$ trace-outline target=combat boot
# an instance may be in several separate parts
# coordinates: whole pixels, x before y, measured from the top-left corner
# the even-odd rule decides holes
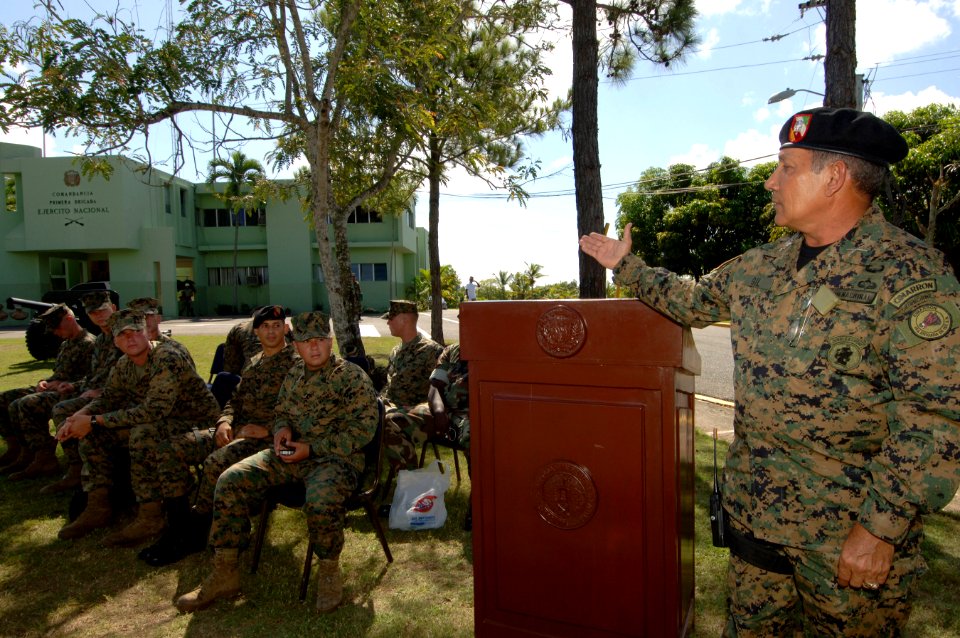
[[[155,536],[164,529],[165,522],[160,501],[153,501],[140,503],[135,520],[121,530],[110,534],[103,539],[103,544],[108,547],[129,546],[135,546]]]
[[[322,614],[334,611],[341,604],[343,593],[343,587],[339,564],[339,558],[318,561],[318,593],[316,605],[317,612]]]
[[[72,491],[81,485],[81,479],[82,463],[70,463],[64,476],[56,482],[47,485],[40,490],[40,494],[56,494],[68,491]]]
[[[154,567],[160,567],[177,562],[188,555],[204,550],[206,543],[206,532],[200,537],[187,496],[167,500],[165,504],[167,511],[167,527],[163,534],[157,542],[139,552],[137,557]]]
[[[9,481],[15,481],[52,476],[60,474],[60,466],[55,453],[55,448],[50,449],[42,449],[36,452],[31,463],[22,470],[9,475]]]
[[[179,611],[188,613],[205,609],[218,599],[232,598],[240,592],[239,550],[235,548],[217,548],[214,555],[212,571],[198,588],[182,596],[176,601],[175,605]]]
[[[0,468],[0,475],[9,475],[23,470],[33,462],[34,456],[34,452],[26,447],[22,447],[16,460]]]
[[[80,538],[95,529],[109,526],[112,515],[112,510],[109,497],[108,488],[97,488],[88,493],[86,506],[82,513],[72,522],[64,526],[58,533],[59,538],[65,540]]]

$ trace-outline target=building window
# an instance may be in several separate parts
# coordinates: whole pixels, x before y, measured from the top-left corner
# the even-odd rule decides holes
[[[359,281],[388,281],[387,267],[387,263],[358,263],[356,264],[351,264],[351,271],[356,276]]]
[[[382,215],[378,212],[368,210],[358,206],[350,215],[347,220],[347,223],[382,223]]]
[[[211,228],[218,227],[232,227],[231,219],[236,219],[236,225],[241,227],[248,226],[266,226],[266,210],[263,208],[252,209],[243,213],[238,212],[235,216],[231,210],[222,208],[201,209],[202,226]]]
[[[185,189],[181,188],[177,190],[179,190],[180,217],[186,218],[187,214],[186,212],[187,208],[187,194]]]
[[[164,204],[166,214],[171,214],[171,191],[172,185],[168,184],[163,190],[164,198]]]
[[[238,267],[235,275],[232,267],[207,268],[208,278],[207,282],[209,286],[233,286],[234,282],[243,285],[253,286],[256,285],[269,284],[269,278],[268,267],[264,266],[251,266],[247,267]]]
[[[407,213],[408,224],[411,229],[415,229],[415,211],[411,210],[408,210]]]
[[[17,212],[17,195],[16,176],[13,174],[4,174],[5,198],[5,210],[8,212]]]
[[[321,264],[313,264],[314,274],[314,281],[321,283],[325,282],[325,278],[323,272]]]

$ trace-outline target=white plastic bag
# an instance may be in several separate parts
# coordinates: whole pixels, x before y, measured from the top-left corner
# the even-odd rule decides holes
[[[443,526],[447,517],[447,512],[444,500],[444,493],[449,488],[451,480],[449,473],[445,471],[440,461],[435,461],[426,467],[415,470],[400,470],[397,477],[397,485],[389,516],[389,528],[394,529],[406,530],[437,529]]]

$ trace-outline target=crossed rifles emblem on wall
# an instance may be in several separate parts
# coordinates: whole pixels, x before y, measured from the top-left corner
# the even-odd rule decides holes
[[[80,226],[84,226],[84,224],[80,219],[76,219],[66,218],[66,220],[64,226],[68,226],[72,224],[76,224]]]

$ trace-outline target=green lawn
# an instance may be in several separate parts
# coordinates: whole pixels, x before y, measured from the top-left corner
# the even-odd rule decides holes
[[[173,566],[154,570],[135,558],[136,549],[105,549],[98,544],[105,530],[75,542],[60,542],[55,535],[65,520],[66,498],[37,495],[40,482],[9,483],[0,477],[0,637],[82,636],[191,637],[407,636],[446,638],[473,635],[471,534],[460,529],[471,491],[468,477],[458,484],[455,477],[446,498],[450,515],[444,530],[420,532],[387,531],[395,562],[389,566],[363,512],[349,515],[346,544],[341,562],[346,582],[345,605],[334,614],[320,618],[312,612],[315,590],[311,585],[307,605],[297,602],[297,590],[306,544],[302,513],[281,508],[273,516],[258,575],[244,575],[244,596],[193,615],[178,615],[171,603],[177,596],[195,587],[208,569],[208,554],[194,555]],[[910,628],[911,637],[960,637],[960,516],[943,513],[929,518],[925,552],[930,568],[922,584]],[[726,552],[712,547],[705,519],[712,458],[711,439],[697,434],[697,547],[696,636],[717,637],[722,629]],[[48,373],[50,365],[32,361],[20,340],[0,339],[0,390],[31,385]],[[204,377],[214,350],[222,336],[183,336],[179,339],[189,347]],[[365,339],[367,351],[382,363],[397,340],[393,338]]]

